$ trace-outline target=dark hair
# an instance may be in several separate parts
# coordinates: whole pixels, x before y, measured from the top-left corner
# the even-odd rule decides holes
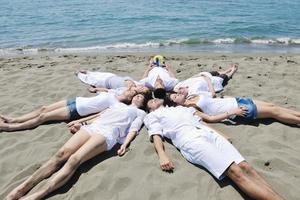
[[[170,107],[174,107],[178,105],[178,104],[173,101],[170,97],[171,94],[175,94],[177,92],[168,92],[170,93],[166,94],[166,96],[164,100],[164,105],[166,105]]]
[[[166,95],[166,90],[162,88],[158,88],[154,90],[153,93],[155,98],[164,99],[165,99]]]
[[[144,99],[142,107],[139,109],[141,109],[147,112],[149,111],[147,105],[148,101],[152,99],[152,92],[150,91],[141,95],[145,96],[144,97]]]

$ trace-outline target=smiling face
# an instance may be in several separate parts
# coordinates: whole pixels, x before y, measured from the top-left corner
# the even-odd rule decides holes
[[[172,94],[170,96],[171,101],[172,101],[179,105],[183,105],[185,101],[185,95],[176,93]]]
[[[142,108],[144,104],[145,99],[144,95],[140,94],[138,94],[134,96],[132,100],[132,104],[136,105],[138,108]]]
[[[163,105],[164,101],[165,100],[154,98],[156,99],[151,99],[149,102],[148,100],[147,107],[149,110],[151,112],[155,110],[161,106]]]

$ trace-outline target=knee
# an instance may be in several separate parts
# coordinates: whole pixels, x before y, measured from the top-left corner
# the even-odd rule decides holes
[[[53,162],[56,164],[62,164],[60,163],[64,162],[71,156],[72,152],[68,149],[61,149],[54,155],[53,160]]]
[[[38,117],[38,121],[41,122],[45,122],[47,118],[45,113],[40,113]]]
[[[238,165],[244,172],[249,173],[255,172],[254,171],[254,169],[246,162],[242,162]]]
[[[47,109],[47,106],[42,106],[39,111],[40,115],[42,113],[45,113]]]
[[[68,167],[68,168],[72,169],[76,169],[81,163],[80,157],[79,159],[77,156],[71,156],[68,160],[66,164]]]
[[[242,182],[245,180],[245,176],[242,170],[242,168],[237,165],[234,164],[230,166],[227,172],[227,175],[235,182],[241,183]]]

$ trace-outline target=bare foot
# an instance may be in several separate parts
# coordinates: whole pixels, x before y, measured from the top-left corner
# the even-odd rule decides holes
[[[75,74],[77,77],[78,73],[87,74],[87,70],[78,70],[80,71],[76,71]]]
[[[92,93],[96,93],[97,91],[97,89],[93,87],[90,87],[89,86],[88,91]]]
[[[231,65],[233,72],[234,74],[238,69],[238,64],[233,64]]]
[[[8,124],[4,122],[1,122],[0,120],[0,132],[3,131],[9,131],[9,124]]]
[[[4,116],[5,115],[0,115],[0,123],[1,121],[4,122],[9,123],[13,123],[13,118]]]
[[[20,198],[20,200],[36,200],[41,199],[38,194],[31,194],[33,195],[28,195],[30,196]]]
[[[23,188],[20,188],[21,184],[20,186],[16,188],[12,191],[6,196],[5,200],[17,200],[19,199],[26,194],[27,191],[26,190],[25,192]]]

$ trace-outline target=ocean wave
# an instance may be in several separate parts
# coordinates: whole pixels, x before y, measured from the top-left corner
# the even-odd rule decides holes
[[[187,39],[189,38],[175,40],[177,39],[170,40],[166,40],[166,41],[161,43],[161,46],[169,46],[177,44],[178,45],[186,45],[207,44],[217,44],[215,45],[222,44],[262,44],[266,45],[270,44],[274,44],[283,45],[281,44],[287,45],[291,45],[300,44],[300,39],[296,38],[292,38],[284,37],[272,39],[262,38],[256,38],[258,37],[251,38],[242,37],[238,38],[228,38],[208,39]]]
[[[269,38],[256,38],[258,37],[251,38],[242,37],[238,38],[230,38],[208,39],[191,39],[187,38],[177,39],[171,39],[158,42],[153,42],[151,41],[143,43],[120,43],[108,45],[101,45],[86,47],[68,47],[64,48],[60,47],[56,48],[45,48],[47,47],[39,48],[34,48],[30,46],[19,48],[12,48],[0,49],[0,55],[30,54],[36,54],[42,52],[48,52],[67,53],[80,52],[115,51],[120,51],[146,49],[158,49],[161,47],[184,46],[188,46],[205,45],[227,45],[242,44],[265,45],[290,46],[296,46],[300,45],[300,38],[294,38],[282,37],[273,39]]]

